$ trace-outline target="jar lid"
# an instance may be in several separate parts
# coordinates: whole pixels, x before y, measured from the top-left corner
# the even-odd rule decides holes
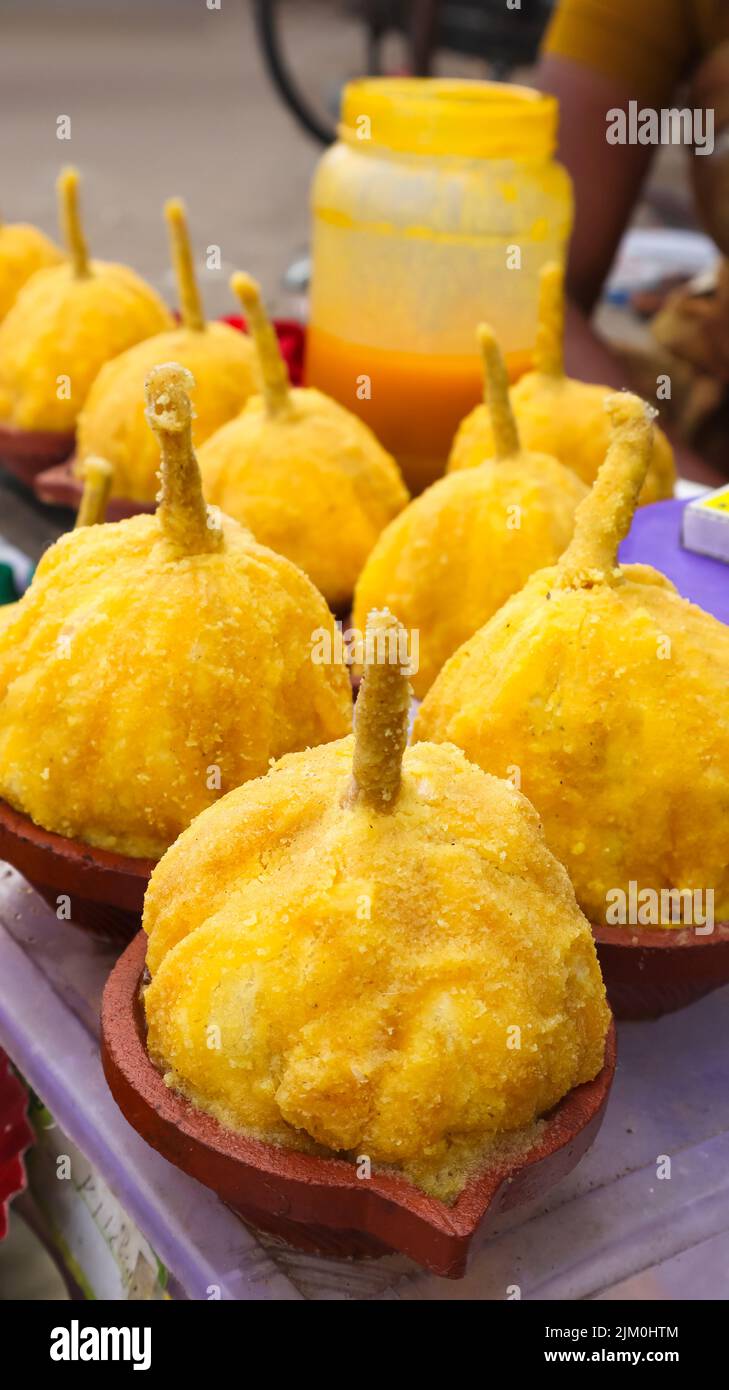
[[[419,155],[476,158],[546,158],[554,151],[559,107],[555,98],[524,86],[463,79],[397,78],[366,78],[347,83],[342,98],[340,138],[366,150],[368,143],[394,151]]]

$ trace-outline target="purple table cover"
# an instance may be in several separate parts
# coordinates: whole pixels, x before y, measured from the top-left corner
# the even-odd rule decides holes
[[[725,623],[729,625],[729,566],[720,561],[684,549],[681,544],[681,528],[686,499],[671,499],[646,506],[637,510],[630,532],[620,547],[619,558],[624,563],[647,563],[659,570],[671,580],[682,595]]]

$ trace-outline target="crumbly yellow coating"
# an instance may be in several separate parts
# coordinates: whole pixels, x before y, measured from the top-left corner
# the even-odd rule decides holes
[[[573,470],[584,483],[590,485],[594,480],[609,443],[609,424],[604,407],[605,398],[612,388],[589,384],[565,377],[557,378],[537,373],[528,373],[515,384],[509,393],[524,448],[545,451]],[[493,455],[493,440],[488,407],[480,403],[462,422],[455,437],[448,465],[448,472],[476,466]],[[676,474],[672,447],[664,433],[658,427],[655,431],[653,460],[640,497],[640,505],[672,497]]]
[[[351,797],[353,742],[350,738],[280,760],[266,777],[233,791],[195,821],[161,860],[152,877],[144,906],[151,982],[145,994],[149,1053],[166,1070],[168,1082],[234,1129],[299,1149],[316,1145],[404,1168],[422,1182],[429,1163],[463,1151],[489,1137],[528,1125],[574,1086],[600,1071],[609,1016],[592,940],[564,871],[547,849],[535,810],[510,784],[483,774],[452,747],[419,744],[405,752],[397,801],[381,812],[365,797]]]
[[[129,266],[92,261],[89,275],[79,276],[70,263],[44,269],[28,280],[0,327],[0,419],[24,429],[72,432],[95,377],[104,363],[141,340],[172,327],[171,315],[155,292]],[[67,394],[65,378],[69,379],[71,394]]]
[[[10,622],[14,614],[17,601],[12,601],[12,602],[0,605],[0,628],[1,628]]]
[[[357,582],[352,624],[362,631],[370,608],[388,606],[408,629],[419,631],[419,670],[411,677],[415,694],[422,699],[450,655],[497,610],[508,597],[521,587],[530,574],[559,557],[572,536],[575,509],[585,494],[585,487],[571,472],[546,455],[520,453],[511,459],[498,459],[439,480],[395,518],[378,539]]]
[[[181,327],[142,341],[103,366],[92,386],[78,420],[76,453],[79,471],[86,456],[99,454],[111,463],[114,471],[112,495],[152,503],[158,490],[159,450],[144,417],[143,385],[148,372],[157,362],[176,361],[190,370],[197,381],[192,396],[195,413],[193,421],[193,441],[197,447],[242,409],[251,394],[259,389],[258,373],[250,338],[225,323],[210,323],[202,332]]]
[[[610,442],[610,423],[603,404],[611,389],[567,377],[564,368],[564,277],[561,265],[549,262],[540,272],[538,327],[535,354],[535,370],[523,376],[510,391],[510,400],[524,448],[550,453],[587,484],[592,485],[603,462]],[[455,436],[447,471],[477,466],[496,452],[493,424],[493,409],[482,403],[463,420]],[[653,454],[640,497],[641,505],[673,495],[676,474],[672,448],[663,432],[655,428]]]
[[[729,628],[678,596],[668,581],[647,567],[626,566],[622,585],[578,591],[554,588],[554,570],[535,575],[448,663],[420,710],[416,723],[417,737],[453,741],[483,768],[502,776],[510,765],[520,767],[522,788],[541,815],[550,847],[568,870],[583,910],[594,923],[605,920],[606,893],[618,887],[627,893],[631,879],[641,889],[714,889],[716,921],[729,917]]]
[[[207,499],[248,526],[259,541],[286,556],[306,572],[333,607],[340,607],[352,598],[355,582],[381,530],[408,502],[408,494],[394,459],[383,449],[368,426],[346,409],[315,389],[293,388],[284,408],[272,414],[261,395],[252,397],[241,414],[210,437],[199,450],[199,462]]]
[[[509,400],[507,368],[492,329],[482,324],[478,330],[490,411],[494,424],[494,458],[475,469],[459,472],[438,481],[406,509],[382,534],[360,577],[355,595],[354,626],[362,630],[368,610],[384,606],[395,611],[404,626],[419,633],[419,668],[412,678],[414,692],[422,699],[447,659],[533,572],[556,559],[571,539],[576,508],[587,491],[574,474],[548,455],[523,450]]]
[[[351,696],[346,673],[341,666],[317,665],[310,660],[311,631],[333,623],[323,600],[303,574],[283,558],[258,545],[234,522],[224,517],[221,547],[205,553],[182,554],[163,531],[159,514],[74,531],[62,537],[42,558],[30,588],[0,628],[0,795],[47,829],[129,855],[157,858],[197,813],[228,789],[262,773],[281,753],[344,735],[351,723]]]
[[[0,224],[0,322],[4,319],[24,284],[39,270],[60,263],[63,257],[59,248],[39,229],[29,224]]]
[[[669,889],[714,890],[714,920],[729,918],[729,628],[678,595],[666,578],[648,566],[616,567],[616,543],[627,529],[649,458],[637,433],[639,419],[626,417],[641,404],[628,396],[613,398],[612,410],[626,414],[594,489],[579,511],[574,540],[557,567],[539,573],[449,660],[420,709],[416,723],[416,737],[457,743],[481,767],[499,775],[517,766],[523,790],[541,815],[550,847],[567,868],[583,910],[594,923],[605,921],[609,893]]]

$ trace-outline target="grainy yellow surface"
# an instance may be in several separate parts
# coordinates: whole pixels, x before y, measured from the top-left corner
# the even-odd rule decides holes
[[[4,318],[24,284],[39,270],[60,263],[63,258],[62,253],[44,233],[32,225],[19,224],[0,224],[0,323]]]
[[[356,584],[353,625],[363,631],[367,612],[373,607],[387,606],[396,613],[406,628],[419,630],[419,671],[411,676],[415,694],[422,699],[450,655],[523,584],[531,573],[558,558],[572,536],[575,509],[586,492],[583,483],[547,455],[521,454],[512,459],[499,459],[437,481],[389,524],[375,545]]]
[[[626,530],[648,465],[650,440],[635,397],[612,397],[615,439],[594,489],[578,511],[575,538],[557,567],[540,572],[450,659],[422,705],[416,723],[416,737],[456,743],[484,769],[503,775],[509,766],[520,768],[522,790],[540,812],[549,844],[570,874],[581,908],[593,922],[603,922],[610,890],[677,889],[714,890],[714,920],[729,918],[729,628],[679,596],[666,578],[646,565],[616,566],[617,543]]]
[[[201,332],[182,327],[148,338],[107,363],[96,378],[78,420],[77,453],[80,472],[83,458],[93,453],[107,458],[114,468],[112,495],[152,503],[158,490],[159,450],[144,417],[143,386],[148,371],[157,363],[176,361],[193,372],[196,384],[191,394],[194,408],[193,441],[198,446],[242,409],[250,395],[260,387],[250,338],[224,323],[211,323]]]
[[[181,554],[162,533],[159,516],[140,516],[121,523],[93,526],[64,535],[43,557],[30,588],[0,627],[0,795],[48,829],[130,855],[158,857],[192,818],[224,791],[262,773],[282,753],[345,734],[351,723],[351,693],[343,667],[313,664],[310,658],[311,632],[332,622],[323,599],[291,563],[258,545],[233,520],[223,518],[223,548],[211,553]],[[220,768],[220,786],[210,770]]]
[[[478,330],[494,433],[493,458],[480,466],[439,480],[411,504],[383,532],[359,578],[355,595],[354,625],[362,631],[368,609],[386,607],[395,612],[405,627],[419,632],[419,670],[412,676],[413,691],[422,699],[447,659],[534,571],[556,560],[572,537],[575,510],[587,491],[575,474],[547,454],[530,452],[522,446],[509,400],[507,369],[492,329],[482,324]]]
[[[144,909],[151,983],[145,994],[149,1052],[166,1071],[168,1082],[233,1128],[301,1149],[318,1145],[402,1167],[426,1187],[435,1168],[449,1159],[468,1167],[467,1154],[487,1137],[527,1126],[574,1086],[600,1071],[609,1016],[592,940],[564,871],[547,849],[535,810],[510,784],[485,775],[453,747],[419,744],[405,752],[398,799],[384,811],[350,794],[353,748],[350,738],[280,760],[267,776],[234,791],[198,818],[167,853],[152,875]],[[460,1185],[451,1168],[449,1195]]]
[[[0,419],[24,429],[71,432],[94,379],[103,364],[137,342],[172,327],[172,317],[157,294],[127,266],[93,260],[88,277],[78,278],[69,263],[41,270],[25,284],[0,327]],[[70,377],[70,396],[66,396],[62,377]]]
[[[612,388],[583,383],[566,377],[559,379],[536,373],[527,373],[511,390],[511,400],[524,447],[551,453],[588,485],[593,483],[609,442],[609,426],[604,401]],[[473,467],[494,454],[488,407],[481,403],[468,415],[459,427],[448,464],[449,471]],[[671,445],[663,432],[656,428],[653,460],[640,499],[643,504],[672,496],[675,482],[675,467]]]
[[[607,891],[618,887],[627,892],[630,879],[642,888],[714,888],[716,921],[729,918],[729,629],[677,595],[668,581],[642,566],[626,566],[621,586],[564,591],[555,587],[553,569],[536,575],[450,660],[418,713],[417,737],[453,741],[484,768],[502,776],[510,764],[521,768],[522,789],[540,812],[551,849],[568,868],[580,905],[592,922],[604,921]],[[667,638],[671,655],[659,657]]]
[[[272,415],[261,396],[253,396],[241,414],[210,437],[198,452],[206,498],[251,528],[258,540],[291,559],[305,571],[333,606],[341,607],[351,599],[357,577],[382,528],[407,504],[408,495],[395,461],[381,446],[368,426],[340,405],[315,389],[295,388],[289,392],[287,407]]]
[[[604,459],[610,440],[610,426],[604,403],[612,388],[582,382],[565,376],[563,354],[564,326],[563,268],[551,262],[540,271],[539,317],[534,371],[525,374],[510,391],[510,399],[524,448],[550,453],[591,486]],[[448,465],[448,472],[477,466],[496,453],[491,407],[481,403],[462,421],[454,440]],[[661,430],[655,428],[653,454],[639,502],[643,503],[671,497],[675,482],[675,467],[671,445]]]

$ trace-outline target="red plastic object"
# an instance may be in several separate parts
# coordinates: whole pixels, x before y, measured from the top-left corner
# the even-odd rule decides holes
[[[547,1115],[538,1143],[516,1161],[500,1165],[470,1180],[452,1207],[422,1193],[403,1177],[375,1172],[367,1181],[357,1178],[354,1165],[339,1159],[308,1155],[237,1135],[169,1089],[147,1054],[140,989],[145,965],[146,937],[141,931],[122,954],[108,978],[102,1005],[102,1061],[109,1086],[124,1115],[147,1142],[177,1166],[216,1192],[242,1219],[300,1248],[351,1257],[400,1251],[437,1274],[456,1279],[464,1274],[470,1245],[478,1229],[502,1211],[538,1197],[572,1169],[593,1142],[601,1124],[615,1068],[616,1052],[614,1023],[608,1035],[604,1067],[595,1080],[575,1088]]]
[[[288,368],[290,379],[293,385],[301,385],[303,378],[306,332],[305,326],[297,320],[276,318],[273,322],[279,341],[281,351]],[[242,331],[248,331],[245,319],[240,316],[224,316],[223,321]]]
[[[23,1154],[33,1141],[33,1132],[27,1117],[27,1092],[21,1081],[11,1070],[8,1057],[0,1049],[0,1241],[6,1236],[8,1225],[8,1210],[10,1199],[25,1188],[26,1180]]]
[[[145,890],[155,861],[129,857],[95,848],[82,842],[47,831],[0,799],[0,856],[15,867],[41,894],[55,912],[58,895],[65,894],[70,898],[72,922],[100,936],[125,943],[139,930]]]
[[[657,1018],[694,1002],[713,990],[729,983],[729,922],[715,924],[712,934],[700,935],[693,929],[593,926],[593,934],[610,1004],[616,1018],[636,1020]]]

